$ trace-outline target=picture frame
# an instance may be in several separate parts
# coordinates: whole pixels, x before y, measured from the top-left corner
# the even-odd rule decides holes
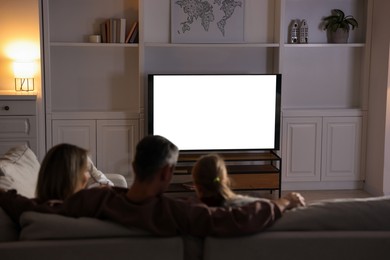
[[[244,26],[245,4],[245,0],[235,0],[231,1],[227,0],[171,0],[171,43],[240,43],[244,42]]]

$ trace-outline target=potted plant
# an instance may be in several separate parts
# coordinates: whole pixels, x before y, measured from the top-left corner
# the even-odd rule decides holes
[[[322,18],[322,23],[323,29],[327,31],[328,41],[330,43],[347,43],[350,29],[354,30],[354,29],[358,27],[358,23],[356,19],[351,15],[346,16],[342,10],[338,9],[332,9],[332,15]]]

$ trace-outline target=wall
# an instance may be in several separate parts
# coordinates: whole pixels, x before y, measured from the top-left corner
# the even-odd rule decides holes
[[[387,14],[390,9],[390,1],[374,0],[372,40],[371,53],[370,81],[369,96],[368,130],[367,149],[366,181],[365,186],[365,190],[374,195],[390,194],[390,161],[388,160],[390,157],[390,109],[389,62],[389,53],[390,33],[388,26],[390,23],[390,16]]]
[[[390,112],[390,102],[387,102],[386,115],[387,115],[386,126],[385,133],[386,131],[385,142],[385,162],[383,182],[383,186],[384,194],[390,194],[390,160],[386,160],[386,158],[389,158],[390,152],[390,118],[389,120]],[[390,101],[390,43],[389,45],[389,53],[387,66],[388,70],[387,79],[387,100]]]
[[[38,151],[37,155],[39,159],[43,158],[46,149],[45,124],[44,118],[43,95],[41,77],[41,62],[40,57],[41,55],[39,19],[39,0],[0,0],[0,88],[0,94],[21,94],[21,92],[15,92],[14,80],[14,76],[12,67],[13,61],[21,55],[25,58],[33,58],[37,69],[34,79],[35,91],[33,94],[37,94],[37,108],[38,112],[37,116],[38,124]]]
[[[40,69],[40,44],[39,21],[39,15],[38,0],[0,0],[0,30],[1,34],[0,39],[0,91],[10,91],[14,90],[14,77],[12,67],[13,59],[22,54],[34,57],[38,69],[35,81],[36,88],[41,86]]]
[[[390,160],[386,160],[390,155],[390,118],[386,121],[387,115],[390,115],[390,85],[389,80],[390,76],[389,55],[390,32],[387,25],[390,24],[390,16],[387,14],[390,9],[390,1],[374,0],[374,10],[372,40],[371,66],[370,70],[371,76],[370,80],[368,130],[366,177],[365,189],[369,192],[376,195],[386,194],[390,194]],[[0,7],[0,91],[5,90],[13,90],[14,86],[12,68],[12,59],[7,52],[8,47],[17,41],[30,42],[35,45],[38,52],[37,56],[40,57],[39,50],[39,10],[38,6],[39,0],[0,0]],[[36,78],[36,87],[38,90],[38,98],[41,98],[40,88],[41,84],[40,70]],[[40,139],[44,141],[44,126],[40,130]],[[40,110],[44,110],[41,105]],[[42,117],[39,121],[43,122]]]

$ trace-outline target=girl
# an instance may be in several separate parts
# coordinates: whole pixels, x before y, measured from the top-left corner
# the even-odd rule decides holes
[[[260,199],[252,197],[240,195],[233,192],[230,187],[230,181],[225,163],[222,157],[217,154],[208,154],[199,158],[192,169],[192,175],[197,195],[200,200],[209,206],[238,206]]]
[[[195,190],[199,199],[208,206],[217,207],[217,206],[234,207],[241,206],[255,201],[262,200],[268,201],[268,199],[246,196],[235,193],[230,187],[230,180],[227,171],[226,165],[222,157],[217,154],[208,154],[199,158],[192,169],[192,175],[195,186]],[[305,201],[301,194],[294,192],[290,192],[282,198],[277,199],[272,201],[281,208],[285,210],[291,209],[296,207],[305,206]]]

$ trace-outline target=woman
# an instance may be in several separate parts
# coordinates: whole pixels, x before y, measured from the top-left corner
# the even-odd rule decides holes
[[[195,190],[199,199],[208,206],[240,206],[258,200],[263,200],[261,198],[246,196],[234,193],[230,187],[230,181],[224,159],[217,154],[208,154],[199,158],[192,169],[192,176],[195,186]],[[289,209],[301,206],[305,206],[305,202],[303,197],[299,193],[291,192],[284,197],[273,201],[284,208]]]
[[[88,151],[77,146],[63,143],[55,146],[50,149],[46,155],[42,163],[39,171],[36,192],[37,199],[41,201],[61,201],[80,190],[85,188],[91,184],[90,180],[102,186],[113,185],[104,175],[104,174],[97,170],[88,156]]]

